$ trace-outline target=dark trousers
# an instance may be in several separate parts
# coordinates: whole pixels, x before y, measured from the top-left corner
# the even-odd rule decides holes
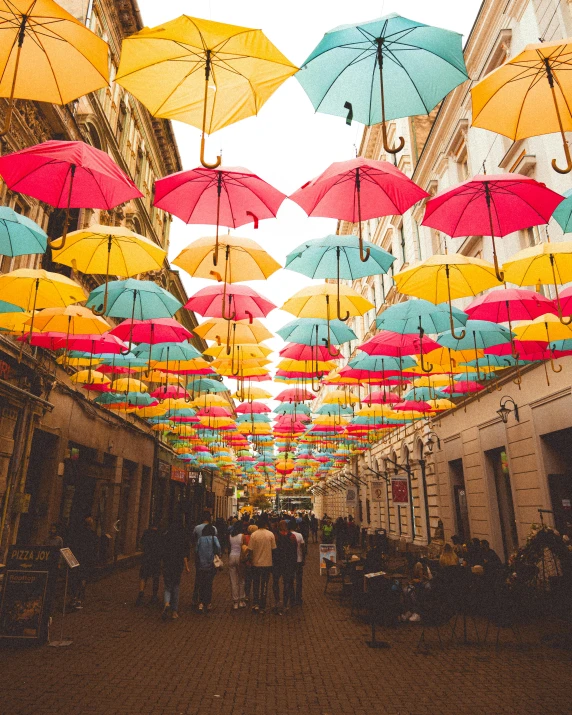
[[[283,588],[283,604],[285,607],[294,603],[294,572],[288,571],[281,569],[273,569],[273,592],[275,605],[280,604],[280,580],[282,580]]]
[[[245,570],[244,586],[246,599],[250,599],[251,597],[252,586],[253,580],[253,567],[249,564],[247,564]]]
[[[253,586],[253,599],[254,605],[258,606],[262,609],[266,608],[267,591],[270,574],[272,570],[272,567],[262,567],[252,566]]]
[[[296,564],[295,589],[295,601],[298,605],[302,603],[303,576],[304,563],[301,562]]]
[[[214,566],[207,569],[198,569],[196,573],[197,575],[196,579],[198,583],[198,594],[199,602],[206,606],[210,604],[212,600],[213,581],[216,574],[216,570]]]
[[[318,534],[317,530],[312,530],[312,533],[311,531],[313,543],[317,543],[318,541]]]

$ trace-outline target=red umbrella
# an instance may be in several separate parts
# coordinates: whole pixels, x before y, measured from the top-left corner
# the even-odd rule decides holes
[[[359,349],[371,355],[382,355],[395,357],[399,358],[404,356],[413,355],[430,352],[440,348],[441,346],[433,340],[424,335],[421,339],[418,334],[402,334],[389,331],[381,331],[372,338],[361,345]]]
[[[237,406],[235,411],[239,414],[258,414],[267,413],[271,412],[270,408],[262,402],[254,401],[251,403],[243,403]]]
[[[198,409],[196,414],[199,416],[218,417],[231,417],[231,412],[227,409],[223,407],[217,406],[209,406]]]
[[[394,404],[392,409],[396,411],[408,411],[429,412],[433,411],[431,406],[427,402],[418,400],[405,400],[398,403]]]
[[[447,394],[465,394],[476,393],[484,390],[485,389],[482,385],[477,382],[473,381],[463,381],[455,382],[453,386],[447,386],[440,391]]]
[[[127,319],[108,332],[123,340],[129,340],[129,347],[132,342],[139,343],[144,343],[152,345],[164,342],[183,342],[193,337],[191,333],[182,325],[176,320],[172,318],[158,318],[145,320]]]
[[[156,181],[154,205],[180,218],[188,224],[216,224],[216,243],[213,264],[217,266],[218,256],[218,243],[219,225],[235,228],[253,221],[257,229],[259,220],[275,217],[279,208],[286,196],[252,172],[242,167],[233,167],[213,169],[198,167],[192,170],[175,173]]]
[[[479,236],[490,235],[492,240],[494,261],[497,278],[502,281],[503,277],[499,269],[495,243],[495,237],[502,237],[513,232],[548,222],[552,214],[564,197],[531,178],[523,175],[507,173],[499,175],[477,175],[457,186],[442,192],[427,202],[422,224],[439,230],[453,237]]]
[[[175,385],[163,385],[156,389],[150,393],[151,397],[157,398],[158,400],[162,400],[171,398],[175,399],[188,397],[187,392],[183,387]]]
[[[379,391],[372,392],[361,400],[366,404],[393,404],[401,402],[403,400],[395,393],[391,392]]]
[[[231,285],[225,283],[209,286],[195,293],[188,301],[184,307],[205,316],[223,318],[228,321],[247,319],[252,323],[254,318],[266,317],[269,312],[276,308],[274,304],[258,294],[248,286],[236,284]],[[225,312],[228,302],[228,314]]]
[[[367,159],[361,157],[348,161],[334,163],[319,176],[304,185],[289,198],[299,204],[309,216],[316,216],[334,218],[358,224],[360,252],[360,258],[364,263],[369,257],[369,249],[363,255],[362,221],[391,215],[402,214],[419,201],[425,198],[429,195],[396,167],[387,162]]]
[[[274,399],[280,402],[289,402],[287,403],[309,401],[316,399],[314,394],[306,390],[295,388],[289,388],[279,393]]]
[[[104,374],[125,374],[138,372],[135,370],[137,369],[120,366],[111,365],[107,365],[103,364],[97,366],[96,370]]]
[[[135,184],[112,160],[108,154],[81,141],[68,141],[50,140],[0,157],[0,174],[9,188],[13,191],[31,196],[56,208],[66,208],[66,215],[61,244],[57,246],[50,244],[52,248],[63,249],[68,228],[70,208],[96,208],[109,210],[131,199],[144,197]]]

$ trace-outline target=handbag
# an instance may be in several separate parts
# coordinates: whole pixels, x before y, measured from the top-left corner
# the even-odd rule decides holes
[[[223,562],[221,558],[215,553],[214,552],[213,563],[215,569],[222,569],[223,567]],[[214,537],[212,537],[213,549],[213,553],[215,546]]]

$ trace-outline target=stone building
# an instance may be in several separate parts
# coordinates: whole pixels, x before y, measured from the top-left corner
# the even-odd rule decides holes
[[[359,489],[363,526],[386,529],[391,538],[426,545],[443,526],[445,539],[459,533],[464,538],[488,539],[495,550],[505,558],[525,540],[531,524],[541,520],[567,530],[572,522],[572,474],[569,455],[572,426],[570,411],[572,368],[570,357],[559,360],[559,365],[536,364],[523,371],[520,387],[513,382],[515,374],[503,373],[496,388],[464,400],[456,409],[442,414],[431,422],[398,429],[373,446],[353,468],[368,485]],[[563,159],[560,135],[545,135],[515,142],[494,133],[471,126],[471,85],[538,38],[551,41],[572,36],[572,3],[555,0],[484,0],[464,49],[469,80],[454,90],[428,118],[403,119],[390,123],[390,140],[403,135],[406,145],[397,158],[397,166],[432,195],[479,173],[516,172],[531,176],[562,194],[569,186],[569,176],[553,172],[551,158]],[[421,225],[425,208],[422,204],[402,215],[363,223],[364,236],[395,254],[394,273],[436,253],[457,252],[492,261],[491,240],[481,236],[452,239]],[[403,296],[397,295],[390,277],[378,276],[354,282],[353,286],[376,305],[376,309],[352,324],[361,342],[376,333],[375,316]],[[514,233],[496,242],[500,262],[525,247],[547,240],[564,240],[560,227],[552,219],[549,225]],[[378,126],[364,130],[360,153],[365,157],[392,160],[384,155]],[[347,512],[343,492],[328,490],[316,507],[334,516]],[[408,480],[410,504],[395,505],[386,478],[397,474]],[[513,409],[504,423],[498,412],[501,396],[510,396],[518,406],[518,419]],[[341,234],[357,233],[356,227],[343,222],[338,226]],[[356,343],[345,348],[346,359],[355,349]],[[458,307],[465,308],[470,299],[457,301]]]
[[[70,383],[68,372],[56,365],[49,352],[19,347],[9,338],[0,335],[0,554],[13,541],[41,543],[53,521],[72,532],[87,514],[93,514],[101,541],[101,561],[108,561],[134,554],[139,537],[151,518],[168,520],[178,508],[194,518],[206,500],[226,516],[225,483],[215,475],[207,475],[195,484],[188,484],[174,453],[162,442],[143,420],[132,416],[121,417],[99,408]],[[18,100],[10,133],[2,139],[1,150],[4,154],[51,139],[84,141],[104,151],[134,180],[144,196],[109,211],[73,210],[70,231],[93,224],[124,225],[168,249],[171,216],[151,205],[154,180],[183,168],[170,121],[156,118],[113,81],[118,64],[122,38],[144,27],[136,0],[60,0],[60,4],[109,43],[110,86],[64,106]],[[65,214],[31,198],[8,191],[0,181],[0,201],[37,222],[54,239],[61,234]],[[51,261],[49,250],[44,256],[0,257],[0,271],[41,267],[70,274],[70,270]],[[188,298],[179,275],[166,263],[162,270],[145,275],[169,290],[184,304]],[[103,279],[71,272],[88,294]],[[193,313],[182,309],[174,316],[190,330],[198,323]],[[196,337],[194,344],[201,352],[207,345]],[[5,114],[6,100],[0,100],[0,121]]]

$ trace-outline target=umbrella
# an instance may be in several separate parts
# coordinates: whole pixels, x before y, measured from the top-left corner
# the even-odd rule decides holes
[[[239,414],[261,414],[270,412],[270,408],[264,404],[260,402],[254,401],[250,403],[243,403],[237,406],[235,411]]]
[[[295,343],[311,346],[317,346],[324,342],[328,348],[330,344],[339,345],[354,340],[358,339],[356,334],[346,325],[342,321],[310,318],[299,318],[288,323],[275,332],[284,340],[289,340]]]
[[[310,400],[314,400],[314,395],[309,391],[296,388],[290,388],[281,392],[273,398],[277,401],[282,402],[301,402]]]
[[[7,256],[38,254],[45,253],[47,245],[47,235],[34,221],[6,206],[1,206],[0,211],[0,254]]]
[[[472,235],[491,235],[495,270],[498,280],[502,281],[503,277],[499,270],[495,241],[495,236],[500,237],[528,227],[547,223],[563,197],[530,177],[519,174],[506,173],[499,175],[479,175],[439,194],[427,202],[422,224],[440,230],[452,237]]]
[[[125,341],[128,340],[131,347],[132,342],[151,344],[170,342],[182,342],[192,338],[192,334],[186,328],[173,318],[159,318],[161,319],[141,320],[125,320],[117,326],[110,330],[110,334],[114,335]]]
[[[31,196],[56,208],[63,208],[67,211],[60,244],[50,243],[52,248],[60,250],[65,246],[70,208],[96,208],[109,210],[120,204],[143,195],[132,181],[112,160],[106,153],[83,142],[52,140],[0,157],[0,173],[11,190]]]
[[[137,320],[145,320],[171,317],[183,306],[173,295],[157,284],[151,281],[144,281],[131,278],[123,281],[112,281],[107,283],[107,307],[104,314],[110,317],[119,318],[129,318]],[[86,303],[87,307],[102,307],[106,286],[101,284],[91,292]]]
[[[155,181],[155,192],[154,205],[175,215],[187,223],[200,224],[216,224],[215,244],[212,263],[216,266],[218,261],[219,225],[235,228],[253,221],[256,229],[260,220],[274,217],[286,196],[247,169],[240,167],[214,169],[199,167],[190,171],[182,171]]]
[[[1,0],[0,5],[0,25],[4,50],[0,67],[0,96],[9,98],[4,127],[2,135],[7,134],[10,128],[15,99],[25,99],[65,105],[83,95],[107,86],[109,82],[108,45],[78,20],[52,0]]]
[[[349,124],[353,117],[367,126],[381,122],[383,146],[386,152],[397,154],[404,147],[404,141],[401,137],[399,146],[392,149],[388,144],[385,121],[397,118],[429,113],[450,91],[468,78],[462,51],[462,35],[416,22],[393,13],[374,20],[353,25],[343,25],[328,32],[306,60],[296,77],[309,96],[316,110],[338,116],[346,116]]]
[[[28,322],[30,326],[30,336],[34,328],[40,332],[63,333],[66,338],[66,345],[68,337],[88,334],[95,335],[101,335],[107,332],[110,327],[107,322],[87,308],[75,305],[70,305],[64,308],[46,308],[32,316]]]
[[[426,353],[439,347],[439,344],[424,335],[421,339],[417,334],[402,334],[384,330],[380,332],[360,346],[359,349],[371,355],[381,355],[400,358],[406,356],[418,354],[422,352]]]
[[[315,360],[328,361],[331,357],[326,347],[318,345],[308,345],[297,343],[289,343],[278,353],[281,357],[299,360]]]
[[[259,320],[253,318],[252,322],[248,319],[236,321],[231,321],[230,326],[233,344],[257,343],[274,337]],[[228,330],[228,322],[221,318],[219,319],[215,318],[206,321],[200,324],[193,329],[195,334],[205,340],[215,341],[219,345],[223,344],[221,336]]]
[[[526,45],[523,51],[500,66],[471,88],[472,102],[472,125],[500,133],[515,141],[544,134],[560,132],[562,139],[567,165],[565,169],[560,169],[553,158],[552,167],[559,173],[569,173],[572,169],[572,159],[565,134],[572,129],[571,98],[569,76],[572,65],[572,43],[568,40]]]
[[[294,249],[287,257],[285,268],[302,274],[311,278],[336,279],[339,287],[340,278],[352,281],[367,276],[385,274],[396,259],[390,253],[366,240],[363,244],[370,253],[371,259],[365,263],[360,260],[358,246],[352,236],[330,235],[320,239],[312,239]],[[350,317],[348,312],[344,319],[340,313],[340,298],[338,293],[337,300],[337,319],[345,321]]]
[[[32,315],[33,314],[20,308],[16,308],[15,312],[0,312],[0,331],[11,334],[20,335],[24,332]]]
[[[553,285],[555,290],[557,312],[562,323],[568,326],[572,321],[572,317],[564,318],[558,290],[558,284],[564,284],[572,281],[572,242],[568,241],[554,243],[541,243],[523,250],[512,256],[510,260],[504,263],[503,270],[506,281],[521,286]]]
[[[453,311],[451,301],[456,298],[474,296],[483,291],[499,285],[494,266],[483,260],[466,256],[462,254],[448,254],[444,255],[434,255],[414,266],[401,271],[393,277],[399,293],[424,298],[437,305],[447,300],[449,308],[450,326],[453,336],[455,327]],[[459,339],[463,337],[465,333],[461,332]]]
[[[272,44],[260,30],[230,25],[184,15],[154,28],[145,28],[124,39],[119,68],[115,79],[147,108],[153,116],[182,121],[201,129],[201,163],[208,168],[216,168],[222,162],[219,156],[214,166],[206,163],[204,157],[205,133],[210,133],[256,113],[279,86],[298,69]]]
[[[494,322],[469,319],[466,324],[463,331],[464,335],[462,339],[457,339],[449,330],[437,337],[437,342],[441,345],[455,351],[469,349],[474,349],[476,355],[479,350],[484,350],[493,346],[512,342],[513,333],[510,331]],[[479,370],[478,356],[476,362],[477,373]]]
[[[152,241],[122,226],[116,227],[100,225],[92,225],[86,228],[68,234],[65,246],[52,251],[54,262],[70,266],[75,270],[85,273],[105,275],[105,287],[102,306],[94,309],[95,314],[102,315],[107,311],[109,274],[128,277],[152,270],[161,270],[167,252]]]
[[[344,220],[358,225],[360,257],[362,262],[366,262],[371,254],[368,250],[363,254],[362,222],[369,219],[390,215],[402,214],[428,194],[396,167],[387,162],[366,159],[359,157],[349,161],[334,163],[319,176],[308,182],[289,197],[299,204],[309,216],[317,216]]]
[[[191,381],[187,384],[186,389],[194,393],[203,393],[201,392],[211,393],[226,392],[227,388],[223,383],[213,379],[199,377],[197,378],[193,377]]]
[[[281,267],[276,261],[253,240],[234,236],[226,236],[219,240],[217,236],[200,238],[187,246],[172,262],[182,268],[193,277],[213,279],[227,283],[255,280],[265,280]],[[217,265],[218,245],[225,255],[223,275],[212,268]]]

